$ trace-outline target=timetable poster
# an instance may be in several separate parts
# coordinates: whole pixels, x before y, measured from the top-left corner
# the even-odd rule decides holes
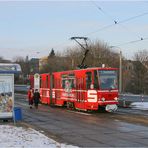
[[[8,118],[13,116],[13,110],[14,100],[13,96],[14,92],[14,80],[13,75],[10,75],[0,74],[0,118],[5,118],[9,117]]]

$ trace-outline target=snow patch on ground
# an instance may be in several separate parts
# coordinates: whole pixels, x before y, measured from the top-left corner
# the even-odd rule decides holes
[[[148,102],[135,102],[131,103],[130,107],[132,107],[134,109],[147,110],[148,110]]]
[[[47,137],[41,133],[31,128],[15,127],[17,126],[9,125],[0,125],[0,147],[3,148],[9,147],[18,148],[30,148],[34,147],[38,148],[42,147],[43,148],[79,148],[71,145],[61,144]]]

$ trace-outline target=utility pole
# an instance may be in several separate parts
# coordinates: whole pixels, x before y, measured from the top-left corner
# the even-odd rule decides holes
[[[120,58],[119,72],[119,91],[121,95],[122,92],[122,51],[120,50],[119,58]]]

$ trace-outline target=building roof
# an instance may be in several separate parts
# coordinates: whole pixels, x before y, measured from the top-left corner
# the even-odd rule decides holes
[[[19,64],[9,63],[0,63],[0,73],[12,74],[21,73],[21,66]]]

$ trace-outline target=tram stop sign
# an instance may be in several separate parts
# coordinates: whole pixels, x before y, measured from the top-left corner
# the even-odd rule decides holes
[[[37,88],[38,92],[40,89],[40,76],[37,72],[35,75],[34,73],[34,92]]]

